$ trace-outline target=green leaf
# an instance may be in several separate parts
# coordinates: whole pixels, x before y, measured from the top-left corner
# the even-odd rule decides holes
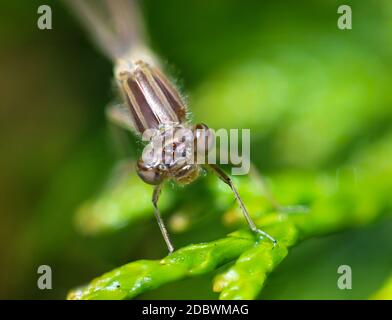
[[[356,165],[356,171],[348,170],[347,174],[325,174],[315,176],[303,175],[302,180],[299,175],[284,174],[282,178],[276,177],[277,184],[291,189],[298,202],[306,196],[309,201],[310,213],[286,214],[274,212],[261,216],[257,221],[257,225],[278,240],[278,246],[274,247],[270,242],[264,240],[259,243],[249,231],[242,230],[232,234],[225,238],[208,243],[190,245],[179,250],[161,260],[140,260],[115,269],[92,281],[88,286],[71,292],[67,298],[74,299],[130,299],[141,293],[157,288],[163,284],[187,277],[208,273],[229,262],[235,261],[234,265],[216,277],[214,283],[214,291],[221,291],[220,299],[253,299],[257,297],[267,277],[287,255],[290,247],[310,237],[323,235],[356,226],[368,224],[384,214],[384,209],[392,206],[390,195],[392,176],[392,164],[384,160],[384,155],[391,152],[392,133],[370,148],[369,152],[361,153],[353,158],[352,165]],[[252,201],[259,201],[259,197],[253,196]],[[362,179],[356,178],[359,173]]]

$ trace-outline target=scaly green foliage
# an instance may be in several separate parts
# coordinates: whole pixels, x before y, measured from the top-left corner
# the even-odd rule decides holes
[[[280,178],[276,177],[277,185],[292,189],[290,193],[298,202],[306,196],[311,209],[309,213],[287,214],[272,212],[259,217],[256,224],[278,239],[278,246],[274,248],[268,240],[258,242],[247,229],[236,232],[223,239],[203,244],[190,245],[181,249],[159,261],[142,260],[130,263],[114,270],[94,280],[87,287],[78,289],[69,294],[70,299],[130,299],[143,292],[154,289],[166,283],[210,272],[230,261],[236,263],[215,277],[213,289],[220,292],[220,299],[255,299],[263,286],[267,277],[286,256],[290,247],[310,237],[324,235],[347,228],[367,224],[382,216],[386,208],[391,208],[390,192],[392,177],[392,164],[384,159],[390,159],[392,134],[354,158],[351,164],[355,170],[347,170],[348,174],[341,170],[340,174],[306,175],[299,176],[286,174]],[[258,201],[257,197],[252,201]]]

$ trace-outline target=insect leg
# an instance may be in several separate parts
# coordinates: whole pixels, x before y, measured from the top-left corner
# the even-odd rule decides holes
[[[239,194],[230,177],[221,169],[216,165],[212,164],[209,164],[208,167],[212,169],[215,174],[224,182],[230,187],[234,194],[237,202],[239,205],[248,224],[251,230],[257,234],[261,235],[267,238],[273,242],[274,246],[277,244],[277,241],[271,236],[267,233],[257,228],[257,227],[252,219],[249,214]]]
[[[154,189],[152,199],[153,204],[154,208],[154,212],[160,229],[169,251],[169,254],[173,252],[174,251],[174,247],[171,241],[167,230],[165,226],[162,218],[157,205],[160,193],[161,193],[162,184],[155,186]]]

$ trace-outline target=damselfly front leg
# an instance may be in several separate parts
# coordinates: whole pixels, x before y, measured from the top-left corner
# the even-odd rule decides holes
[[[160,184],[156,186],[155,185],[153,193],[152,202],[153,203],[155,216],[163,237],[165,241],[168,248],[169,253],[171,253],[174,251],[174,247],[171,241],[169,234],[162,218],[158,207],[158,203],[159,197],[161,192],[162,184]]]
[[[273,242],[274,246],[277,244],[277,241],[270,235],[262,230],[258,228],[250,216],[237,190],[230,177],[221,169],[216,165],[212,164],[210,164],[206,166],[211,169],[218,177],[230,187],[233,192],[237,202],[238,203],[247,222],[251,230],[258,235],[260,235],[267,238]]]

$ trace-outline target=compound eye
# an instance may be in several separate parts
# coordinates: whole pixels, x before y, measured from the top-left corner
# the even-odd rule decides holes
[[[163,182],[164,177],[160,170],[157,168],[149,168],[145,166],[143,161],[139,160],[137,164],[137,172],[139,176],[145,183],[153,185],[157,185]]]
[[[198,124],[194,126],[195,138],[195,147],[197,154],[204,154],[210,150],[213,147],[215,138],[214,133],[209,129],[207,125],[203,124]]]

